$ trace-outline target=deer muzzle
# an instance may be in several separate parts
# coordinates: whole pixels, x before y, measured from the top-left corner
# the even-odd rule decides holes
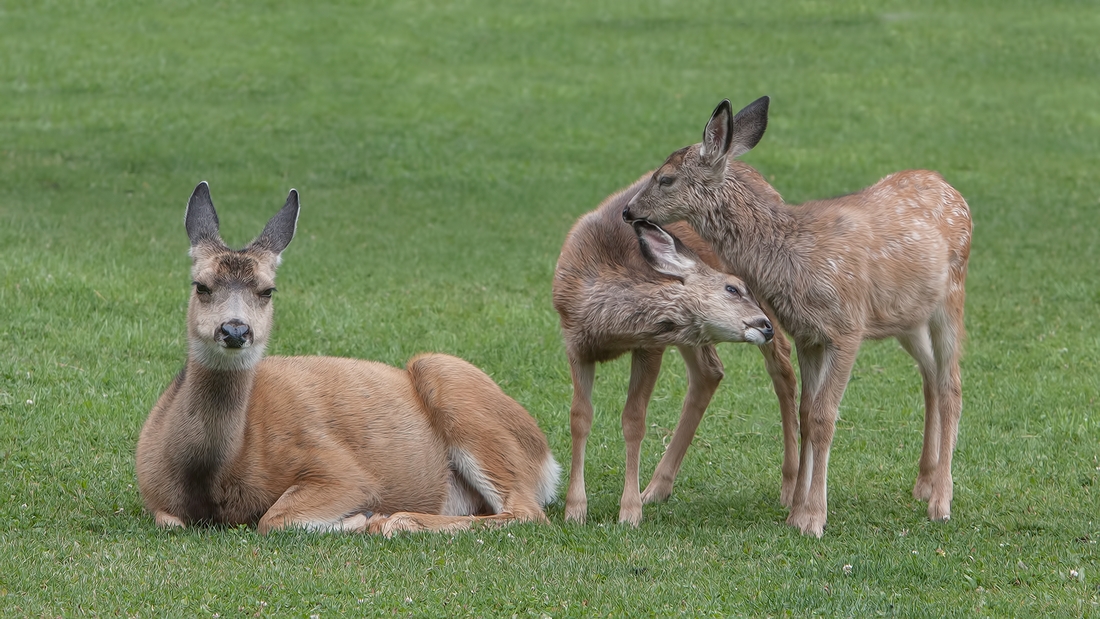
[[[239,349],[251,343],[252,339],[252,334],[249,325],[235,319],[221,325],[217,334],[217,340],[223,344],[226,348]]]
[[[752,321],[746,321],[745,323],[746,331],[750,332],[754,330],[762,336],[764,343],[770,342],[774,337],[774,329],[770,321],[766,317],[762,317]]]

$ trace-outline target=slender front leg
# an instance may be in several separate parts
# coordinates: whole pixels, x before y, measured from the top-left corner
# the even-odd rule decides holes
[[[696,347],[678,346],[687,368],[688,388],[680,418],[674,430],[672,438],[641,498],[643,503],[648,503],[666,500],[669,496],[687,450],[693,440],[703,416],[724,375],[723,366],[714,346]]]
[[[803,385],[800,407],[801,435],[802,441],[798,480],[792,508],[786,523],[799,529],[802,533],[822,537],[827,518],[827,473],[829,456],[838,408],[848,382],[860,343],[859,338],[850,338],[827,345],[815,345],[799,346],[798,353]]]
[[[774,339],[760,348],[765,360],[766,370],[771,378],[780,409],[784,448],[782,467],[781,505],[792,508],[799,469],[799,415],[796,403],[797,382],[791,359],[791,345],[785,336],[776,327]],[[778,326],[773,319],[772,324]]]
[[[646,409],[659,374],[664,349],[635,349],[632,354],[631,374],[626,403],[622,415],[622,429],[624,438],[626,455],[624,488],[620,505],[619,522],[638,527],[642,518],[642,503],[639,485],[640,447],[645,434]]]
[[[595,372],[595,363],[579,361],[570,357],[570,366],[573,385],[573,397],[570,412],[570,426],[572,441],[572,454],[569,486],[567,491],[565,511],[565,521],[570,522],[582,523],[586,520],[587,506],[584,472],[586,442],[590,432],[593,420],[592,391]]]

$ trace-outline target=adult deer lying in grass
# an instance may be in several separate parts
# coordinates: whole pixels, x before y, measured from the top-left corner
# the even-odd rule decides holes
[[[572,462],[565,514],[566,520],[584,522],[587,512],[584,472],[585,446],[593,421],[592,390],[596,364],[632,352],[631,378],[621,422],[626,446],[625,481],[618,520],[637,526],[642,518],[642,503],[666,500],[671,493],[673,482],[704,413],[723,376],[723,367],[714,346],[718,342],[750,342],[760,346],[779,399],[787,448],[784,463],[784,496],[793,495],[797,466],[797,422],[794,403],[796,383],[787,340],[773,326],[738,278],[719,272],[716,257],[691,229],[682,223],[671,227],[684,243],[656,226],[640,220],[632,228],[622,221],[621,210],[645,182],[645,177],[607,199],[594,211],[580,218],[567,236],[554,275],[553,300],[561,321],[574,388],[571,410]],[[644,493],[639,492],[640,446],[645,433],[646,409],[660,370],[664,349],[672,344],[679,348],[688,370],[688,392],[672,439]]]
[[[271,219],[257,239],[240,252],[229,249],[220,239],[218,220],[205,182],[189,198],[185,221],[191,245],[193,289],[188,308],[189,355],[185,367],[158,400],[141,431],[136,454],[136,471],[144,502],[160,527],[179,527],[194,523],[256,524],[260,533],[286,527],[390,534],[401,531],[466,529],[478,522],[547,521],[542,507],[554,498],[560,469],[534,419],[480,370],[460,359],[438,354],[414,357],[404,370],[369,361],[326,357],[265,357],[264,352],[272,326],[274,278],[280,255],[294,236],[299,209],[298,194],[292,190],[284,207]]]
[[[855,194],[789,207],[758,172],[735,158],[757,145],[766,128],[769,98],[763,97],[733,116],[728,100],[718,105],[705,129],[702,143],[674,151],[623,210],[625,220],[643,218],[661,225],[684,219],[711,245],[732,271],[739,274],[795,341],[802,383],[800,406],[801,446],[798,481],[787,523],[820,538],[826,523],[826,474],[837,412],[862,340],[895,337],[918,364],[924,387],[925,411],[924,442],[913,496],[927,500],[930,520],[948,520],[953,491],[951,467],[962,403],[959,361],[963,336],[964,289],[972,227],[968,206],[960,194],[934,172],[918,170],[898,172]]]

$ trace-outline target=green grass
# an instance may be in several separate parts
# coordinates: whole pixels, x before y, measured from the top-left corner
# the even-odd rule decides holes
[[[361,3],[9,2],[0,6],[0,610],[6,616],[667,616],[1100,616],[1100,323],[1100,88],[1100,14],[1092,3],[1065,0],[945,2],[771,0],[738,2],[438,2]],[[551,274],[564,235],[575,218],[700,134],[708,113],[725,96],[738,108],[765,93],[772,96],[770,129],[749,160],[792,202],[845,193],[901,168],[936,168],[968,198],[976,225],[968,288],[964,397],[952,521],[933,525],[911,495],[923,425],[919,379],[912,362],[893,342],[865,344],[841,410],[831,465],[829,528],[821,541],[787,528],[778,498],[781,451],[778,411],[758,355],[747,346],[723,346],[727,373],[668,503],[647,507],[639,530],[616,526],[623,460],[618,418],[629,368],[623,360],[599,368],[596,421],[588,455],[590,524],[565,527],[560,502],[550,507],[551,526],[393,539],[284,533],[262,538],[247,529],[159,532],[142,509],[133,471],[133,449],[143,418],[185,358],[184,319],[189,267],[182,217],[187,197],[198,180],[209,180],[228,243],[247,243],[296,186],[304,202],[299,231],[280,271],[274,354],[352,355],[397,364],[425,349],[456,353],[483,368],[537,417],[561,462],[568,462],[570,382],[550,297]],[[683,367],[672,352],[652,405],[642,475],[655,465],[684,393]]]

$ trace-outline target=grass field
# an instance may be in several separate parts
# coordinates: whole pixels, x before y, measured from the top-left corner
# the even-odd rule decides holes
[[[1065,0],[942,2],[777,0],[670,2],[316,2],[6,2],[0,10],[0,607],[4,616],[809,616],[1100,616],[1100,109],[1100,12],[1093,3]],[[538,418],[560,462],[568,463],[570,382],[549,290],[557,252],[574,219],[699,136],[713,106],[728,96],[736,109],[765,93],[773,97],[768,135],[746,158],[791,202],[851,192],[901,168],[937,169],[968,199],[975,223],[966,319],[968,330],[952,521],[933,525],[910,493],[920,451],[923,405],[915,366],[893,341],[865,344],[842,406],[831,462],[829,527],[823,540],[798,536],[779,503],[781,446],[778,410],[759,355],[748,346],[723,346],[727,375],[691,449],[670,502],[648,506],[640,529],[616,525],[623,463],[619,416],[629,364],[623,359],[598,370],[596,422],[588,451],[589,525],[565,526],[561,501],[550,507],[551,526],[391,539],[283,533],[262,538],[249,529],[160,532],[142,508],[133,469],[133,447],[148,409],[185,360],[184,317],[189,280],[183,206],[198,180],[209,180],[227,243],[243,246],[297,187],[304,203],[297,235],[280,269],[273,353],[357,356],[397,364],[427,349],[460,355],[484,369]],[[671,351],[650,411],[642,481],[659,459],[685,390],[682,364]]]

